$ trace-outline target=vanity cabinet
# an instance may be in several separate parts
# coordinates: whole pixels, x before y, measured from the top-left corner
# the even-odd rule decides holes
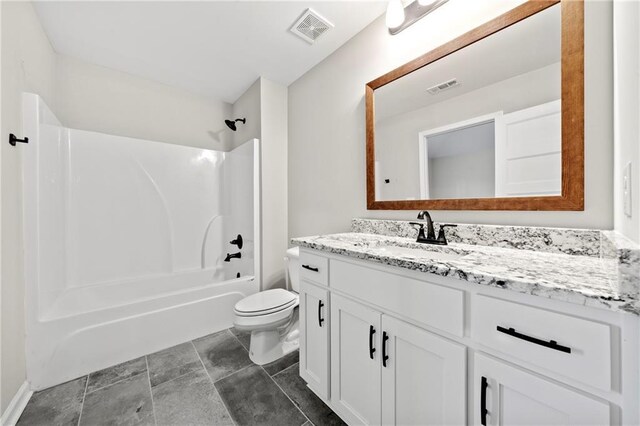
[[[312,284],[302,279],[300,291],[300,358],[299,367],[301,376],[312,390],[322,398],[329,398],[329,329],[330,325],[329,318],[329,299],[327,290]]]
[[[382,367],[382,425],[463,425],[466,420],[466,346],[454,342],[384,314],[382,324],[383,353],[388,357]]]
[[[334,410],[349,424],[365,424],[376,425],[380,424],[381,376],[380,372],[382,355],[381,350],[381,313],[338,295],[332,295],[331,316],[332,320],[331,333],[331,399],[334,405]]]
[[[331,361],[332,404],[337,413],[350,424],[372,424],[397,425],[416,424],[424,425],[465,424],[466,383],[465,370],[466,350],[464,346],[450,341],[341,296],[332,294]]]
[[[582,393],[557,384],[521,369],[479,353],[475,355],[474,368],[474,396],[475,414],[474,425],[535,425],[539,426],[552,425],[581,426],[588,425],[606,425],[610,423],[610,409],[607,403]]]
[[[301,260],[313,269],[306,272],[301,284],[301,326],[300,373],[311,389],[348,424],[393,425],[419,424],[424,425],[608,425],[639,424],[637,381],[625,380],[625,374],[637,374],[639,321],[627,314],[582,306],[469,283],[462,281],[322,252],[302,249]]]

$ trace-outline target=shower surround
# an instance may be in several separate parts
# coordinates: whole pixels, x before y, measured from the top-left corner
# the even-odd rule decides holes
[[[252,139],[228,153],[65,128],[37,94],[23,94],[24,132],[31,138],[23,148],[25,263],[27,325],[27,376],[33,390],[42,389],[133,358],[224,329],[232,326],[234,303],[259,289],[259,142]],[[243,238],[242,258],[224,262],[227,253],[236,253],[239,247],[229,244],[239,233]]]

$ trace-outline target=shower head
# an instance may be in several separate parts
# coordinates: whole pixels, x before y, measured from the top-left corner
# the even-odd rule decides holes
[[[225,124],[233,131],[237,131],[236,122],[242,122],[243,124],[246,123],[246,118],[237,118],[239,119],[231,120],[225,120]]]

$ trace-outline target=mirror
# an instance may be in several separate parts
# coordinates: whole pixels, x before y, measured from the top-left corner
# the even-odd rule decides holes
[[[530,210],[583,210],[583,107],[582,103],[583,67],[583,14],[581,2],[536,1],[528,2],[470,32],[367,84],[367,196],[369,209],[475,209]]]

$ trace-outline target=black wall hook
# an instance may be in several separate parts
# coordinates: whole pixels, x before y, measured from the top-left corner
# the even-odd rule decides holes
[[[23,139],[19,139],[12,133],[10,133],[9,137],[9,141],[10,145],[15,146],[16,146],[16,143],[28,143],[30,138],[26,137]]]

